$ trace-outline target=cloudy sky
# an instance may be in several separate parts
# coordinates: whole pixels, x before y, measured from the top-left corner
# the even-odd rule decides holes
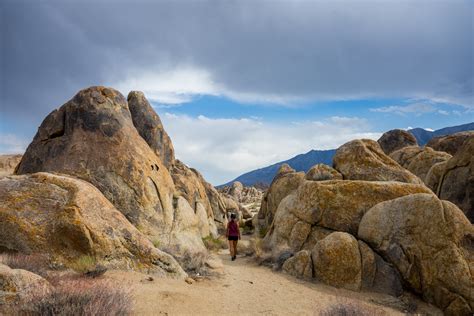
[[[154,106],[174,142],[178,158],[201,171],[210,182],[219,184],[230,180],[244,172],[286,159],[309,150],[335,148],[354,137],[378,138],[383,131],[394,128],[421,127],[435,129],[474,121],[474,2],[469,0],[391,1],[183,1],[163,2],[157,1],[1,0],[0,5],[1,40],[0,45],[0,153],[22,152],[31,140],[44,117],[72,97],[79,89],[93,85],[113,86],[126,95],[130,90],[143,90]]]

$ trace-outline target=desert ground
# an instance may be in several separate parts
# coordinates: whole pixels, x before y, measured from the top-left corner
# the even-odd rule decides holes
[[[155,278],[151,282],[148,275],[135,272],[113,271],[107,272],[106,277],[118,281],[122,284],[130,286],[134,297],[134,314],[141,315],[221,315],[225,314],[252,315],[318,315],[340,304],[348,304],[367,308],[368,313],[375,313],[379,315],[404,315],[405,304],[402,300],[386,295],[374,293],[355,292],[297,279],[279,272],[274,272],[271,268],[258,265],[253,259],[239,255],[236,261],[231,261],[225,249],[215,255],[214,261],[221,262],[216,268],[220,271],[220,276],[198,279],[195,283],[189,284],[182,280],[174,280]],[[418,313],[433,315],[442,315],[441,311],[434,307],[417,300]]]

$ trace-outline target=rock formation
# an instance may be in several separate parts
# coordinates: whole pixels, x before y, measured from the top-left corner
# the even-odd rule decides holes
[[[382,149],[384,153],[388,155],[395,151],[404,147],[411,146],[418,146],[417,141],[415,137],[410,133],[404,130],[395,129],[384,133],[377,141]]]
[[[435,137],[430,140],[425,146],[430,147],[437,151],[443,151],[448,153],[451,155],[455,155],[460,148],[462,148],[463,144],[466,140],[474,135],[474,131],[466,131],[443,136]]]
[[[292,183],[291,187],[286,183],[279,183],[279,179],[296,173],[285,167],[275,179],[267,192],[280,192],[279,199],[272,200],[275,213],[266,212],[261,215],[272,216],[272,220],[262,219],[270,224],[262,243],[262,250],[267,251],[277,268],[283,261],[282,268],[285,272],[300,278],[313,279],[335,286],[358,291],[363,290],[374,291],[397,296],[405,289],[420,294],[427,301],[439,306],[447,315],[468,315],[473,313],[474,280],[471,275],[474,270],[474,229],[462,212],[452,203],[441,200],[415,176],[383,153],[376,141],[358,140],[343,145],[337,152],[333,166],[343,175],[344,179],[363,178],[367,180],[326,180],[325,176],[319,178],[317,169],[328,171],[328,176],[334,173],[329,167],[317,168]],[[442,164],[453,166],[450,170],[462,169],[457,176],[464,189],[472,187],[468,179],[472,159],[473,141],[472,148],[467,144],[451,159],[437,164],[439,171],[431,173],[448,175]],[[413,146],[401,149],[400,162],[405,163],[426,151],[430,154],[436,151]]]
[[[260,208],[261,202],[263,195],[263,191],[255,187],[251,186],[250,187],[244,186],[240,182],[236,181],[231,184],[233,185],[223,187],[219,189],[219,192],[225,196],[229,197],[233,199],[237,202],[241,204],[242,208],[248,210],[249,214],[257,213]]]
[[[259,228],[265,230],[272,222],[278,206],[283,199],[293,191],[296,190],[303,181],[305,176],[304,172],[297,172],[288,165],[284,163],[280,168],[271,185],[264,195],[258,215],[258,224]]]
[[[0,155],[0,177],[9,175],[13,174],[16,167],[19,163],[22,157],[22,155]]]
[[[425,184],[427,183],[426,178],[430,170],[435,164],[449,160],[451,157],[451,155],[445,152],[440,151],[436,151],[429,147],[425,147],[421,148],[417,147],[405,147],[394,152],[389,156],[396,161],[402,166],[423,180]]]
[[[463,145],[452,158],[448,160],[441,170],[442,175],[439,179],[436,192],[440,199],[451,201],[459,207],[466,215],[471,222],[474,222],[474,135],[471,135],[463,144]]]
[[[174,252],[178,257],[184,254],[204,251],[202,240],[203,234],[216,233],[214,213],[224,212],[219,209],[215,210],[210,201],[209,196],[214,194],[202,177],[174,158],[174,151],[169,137],[164,130],[159,118],[141,93],[133,91],[128,97],[130,106],[122,95],[114,89],[102,87],[90,87],[79,92],[68,102],[46,117],[24,155],[17,169],[17,175],[38,172],[56,172],[73,176],[89,182],[100,190],[104,195],[131,223],[152,240],[159,240],[161,246]],[[178,221],[184,213],[193,218]],[[189,205],[180,201],[180,195]],[[200,228],[194,229],[197,224]]]
[[[344,179],[351,180],[384,181],[397,181],[418,184],[423,183],[420,179],[400,166],[399,164],[384,153],[376,141],[365,139],[360,140],[353,140],[341,146],[336,152],[333,162],[334,168],[342,174]]]
[[[159,250],[106,199],[99,190],[87,182],[64,175],[45,173],[36,173],[29,175],[3,177],[0,181],[0,238],[0,250],[14,252],[47,254],[53,260],[68,265],[83,256],[92,256],[100,263],[112,268],[131,268],[142,271],[178,277],[184,276],[183,270],[171,256]],[[181,225],[183,228],[190,225]]]
[[[338,171],[331,167],[324,164],[317,164],[309,169],[305,176],[306,181],[307,180],[317,181],[332,180],[342,180],[343,176]]]
[[[366,242],[386,260],[394,264],[412,290],[422,295],[425,300],[435,304],[444,310],[447,315],[470,315],[474,310],[474,280],[473,276],[474,260],[474,251],[472,247],[474,240],[474,228],[459,209],[452,203],[440,200],[432,194],[414,194],[379,203],[368,211],[361,220],[358,233],[358,237]]]

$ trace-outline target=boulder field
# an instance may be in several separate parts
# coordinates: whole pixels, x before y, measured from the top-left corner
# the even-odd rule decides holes
[[[414,174],[385,154],[378,143],[370,140],[356,140],[343,145],[337,151],[333,166],[315,166],[305,176],[284,165],[273,181],[262,202],[259,226],[266,233],[261,248],[269,253],[271,261],[291,275],[357,291],[366,290],[399,296],[404,290],[414,292],[428,302],[440,307],[447,315],[472,315],[474,307],[474,228],[465,215],[455,204],[441,199]],[[474,187],[470,182],[472,159],[466,152],[472,152],[471,143],[466,141],[451,159],[448,153],[438,153],[431,149],[415,149],[404,146],[397,151],[413,151],[417,155],[425,151],[430,163],[441,157],[446,165],[440,173],[444,175],[441,183],[452,178],[449,173],[458,170],[457,178],[459,182],[456,187]],[[424,174],[427,168],[414,168],[415,172],[422,169]]]

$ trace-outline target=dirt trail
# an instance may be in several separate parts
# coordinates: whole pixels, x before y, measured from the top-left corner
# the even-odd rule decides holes
[[[112,271],[107,273],[108,277],[119,281],[123,284],[132,286],[135,298],[134,314],[143,315],[221,315],[226,314],[251,315],[317,315],[332,305],[342,302],[351,302],[355,304],[376,308],[376,315],[404,315],[400,311],[372,303],[370,300],[390,302],[397,300],[389,296],[370,293],[359,293],[303,281],[286,275],[280,272],[274,272],[269,268],[256,265],[252,260],[244,257],[238,257],[236,261],[231,261],[226,252],[222,251],[218,255],[223,264],[223,273],[221,277],[203,280],[192,284],[188,284],[182,280],[175,280],[156,278],[152,281],[147,281],[148,276],[134,272]],[[423,311],[432,314],[437,314],[437,310],[423,305]]]

